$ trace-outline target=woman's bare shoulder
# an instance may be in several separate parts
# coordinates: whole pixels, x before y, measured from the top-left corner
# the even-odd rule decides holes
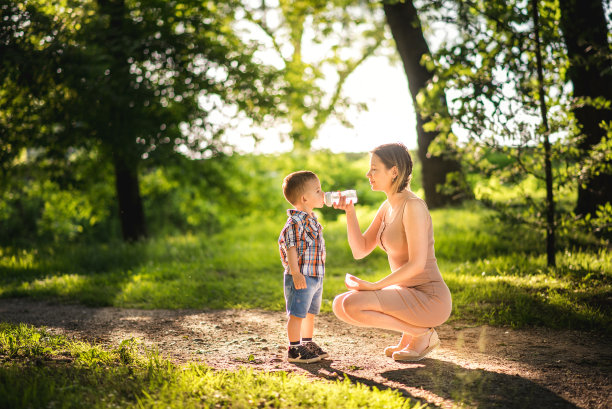
[[[425,217],[429,215],[429,211],[426,202],[422,199],[415,195],[410,197],[406,201],[403,214],[404,218],[409,217],[409,218],[414,217]]]

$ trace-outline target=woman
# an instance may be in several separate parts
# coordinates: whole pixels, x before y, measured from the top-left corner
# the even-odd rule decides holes
[[[370,169],[367,174],[372,190],[385,192],[387,199],[380,207],[374,219],[366,231],[362,235],[353,205],[342,198],[334,207],[346,211],[348,241],[354,257],[360,259],[368,255],[378,245],[387,253],[391,271],[385,278],[373,283],[347,275],[346,287],[351,290],[334,298],[333,309],[338,318],[353,325],[387,329],[402,332],[402,337],[398,345],[385,348],[385,354],[397,360],[416,361],[422,359],[439,346],[439,338],[433,327],[440,325],[448,319],[452,305],[450,292],[442,278],[436,262],[431,217],[424,201],[411,192],[409,187],[412,171],[412,162],[409,152],[403,144],[384,144],[371,151]]]

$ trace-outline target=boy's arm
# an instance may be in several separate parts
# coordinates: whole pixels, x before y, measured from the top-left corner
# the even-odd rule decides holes
[[[306,280],[304,276],[301,272],[299,268],[297,253],[296,246],[291,247],[287,248],[287,255],[290,271],[290,273],[292,276],[295,288],[298,289],[303,289],[307,288]]]

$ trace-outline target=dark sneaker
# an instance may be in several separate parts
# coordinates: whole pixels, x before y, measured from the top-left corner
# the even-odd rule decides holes
[[[321,358],[326,358],[330,355],[325,351],[318,345],[314,342],[312,341],[308,341],[305,345],[307,349],[315,354]]]
[[[314,353],[304,345],[289,347],[288,352],[288,362],[301,363],[312,363],[320,361],[322,358]]]

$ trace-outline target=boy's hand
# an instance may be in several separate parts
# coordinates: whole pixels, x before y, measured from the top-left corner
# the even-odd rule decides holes
[[[296,289],[306,289],[307,287],[306,281],[304,275],[300,274],[292,274],[293,282]]]

